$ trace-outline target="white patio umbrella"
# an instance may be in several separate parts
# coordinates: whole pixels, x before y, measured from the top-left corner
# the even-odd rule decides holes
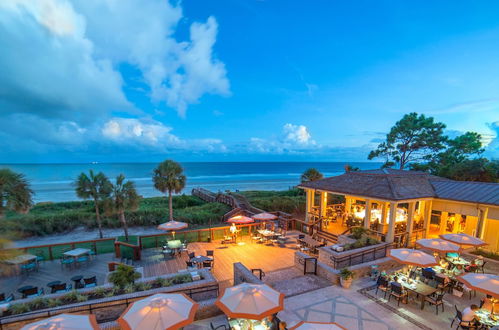
[[[420,239],[416,241],[416,245],[436,252],[460,252],[461,248],[460,246],[449,241],[437,238],[433,238],[435,239]]]
[[[390,250],[388,256],[400,263],[413,266],[422,267],[428,267],[437,265],[437,262],[434,256],[430,255],[418,250],[405,248],[401,248],[395,249]]]
[[[226,288],[218,298],[215,303],[228,317],[235,318],[242,318],[259,320],[283,310],[284,306],[284,295],[265,284],[257,284],[243,283],[233,287]]]
[[[187,325],[193,322],[198,305],[183,293],[178,293],[174,294],[157,294],[135,302],[133,303],[125,310],[117,321],[123,329],[129,330],[138,329],[158,330],[171,329],[178,329]]]
[[[60,314],[55,316],[39,321],[25,325],[22,330],[76,330],[95,330],[100,329],[97,323],[94,315],[87,315],[65,314]]]
[[[228,223],[241,224],[247,224],[252,223],[255,221],[251,218],[243,215],[238,215],[232,217],[227,220]]]
[[[451,234],[446,234],[440,235],[441,238],[459,245],[476,246],[483,246],[489,244],[476,237],[463,233],[449,233]]]
[[[457,277],[458,280],[464,283],[467,287],[490,295],[496,298],[499,298],[499,275],[488,274],[470,273],[465,274]]]
[[[158,225],[157,229],[168,231],[171,231],[173,236],[174,239],[175,237],[175,231],[176,231],[187,228],[189,224],[182,222],[175,221],[173,220],[168,221],[168,222]]]
[[[346,330],[346,328],[336,323],[310,322],[302,321],[289,329],[291,330]]]
[[[267,221],[276,220],[278,217],[275,215],[270,213],[264,212],[263,213],[259,213],[252,216],[253,219],[256,220],[263,221]]]

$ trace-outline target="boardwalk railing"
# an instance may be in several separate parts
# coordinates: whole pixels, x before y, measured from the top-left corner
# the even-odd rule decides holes
[[[334,268],[338,269],[355,265],[367,262],[386,257],[388,250],[394,247],[394,244],[385,244],[382,246],[374,247],[374,248],[363,251],[356,253],[351,254],[347,256],[341,257],[330,256],[330,259]]]

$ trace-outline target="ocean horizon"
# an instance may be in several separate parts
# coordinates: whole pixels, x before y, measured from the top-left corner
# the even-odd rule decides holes
[[[298,184],[302,173],[307,169],[312,167],[317,169],[327,177],[343,173],[345,164],[365,169],[379,168],[382,163],[374,162],[180,162],[184,168],[188,183],[182,193],[189,195],[193,187],[202,187],[211,191],[240,190],[286,190]],[[163,194],[154,188],[152,182],[152,173],[158,162],[142,163],[67,163],[51,164],[47,163],[33,164],[0,164],[0,168],[7,168],[24,174],[30,182],[31,186],[35,193],[34,198],[35,203],[42,202],[56,202],[80,200],[76,195],[72,183],[81,172],[87,172],[92,169],[96,172],[101,171],[113,180],[118,174],[124,174],[126,178],[135,182],[139,194],[145,197],[163,196]]]

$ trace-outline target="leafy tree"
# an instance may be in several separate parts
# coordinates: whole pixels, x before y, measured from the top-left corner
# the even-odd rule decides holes
[[[140,273],[135,271],[134,267],[127,265],[123,265],[118,265],[116,270],[109,275],[109,281],[115,286],[122,289],[131,284],[134,284],[135,280],[139,279],[141,277]]]
[[[183,169],[180,164],[172,160],[165,160],[157,166],[153,173],[153,177],[154,187],[158,190],[164,193],[168,193],[169,220],[173,220],[172,193],[180,193],[186,184],[186,177],[183,173]]]
[[[134,182],[130,181],[125,181],[125,176],[121,173],[116,179],[116,183],[112,185],[111,193],[110,198],[106,200],[106,209],[110,212],[118,214],[119,219],[123,225],[125,236],[126,241],[128,241],[128,225],[125,216],[125,210],[137,210],[139,203],[141,197],[137,193]]]
[[[308,168],[301,176],[301,182],[314,181],[319,180],[323,178],[323,174],[318,171],[317,169],[313,168]]]
[[[449,170],[447,177],[454,180],[467,181],[494,182],[499,182],[499,160],[491,161],[485,158],[479,158],[475,159],[467,159],[456,164]]]
[[[345,164],[344,166],[345,172],[360,171],[360,169],[361,168],[352,166],[349,164]]]
[[[411,113],[403,116],[391,129],[386,137],[386,141],[379,144],[377,148],[369,153],[368,159],[383,157],[385,158],[385,167],[389,167],[398,164],[400,169],[404,169],[409,163],[414,162],[428,160],[433,154],[441,151],[445,147],[446,137],[442,134],[445,127],[444,123],[435,122],[432,117],[427,117],[423,114],[419,115],[416,113]]]
[[[21,213],[27,212],[33,205],[32,197],[34,193],[31,189],[27,180],[23,174],[17,173],[9,169],[0,169],[0,218],[3,218],[6,210],[10,210]]]
[[[95,175],[93,171],[94,170],[90,170],[88,175],[84,173],[81,173],[73,184],[74,184],[76,193],[79,198],[86,199],[93,199],[96,217],[96,221],[98,225],[99,232],[100,238],[103,238],[102,228],[102,224],[100,214],[99,207],[102,202],[109,197],[112,189],[112,185],[108,178],[101,172]]]

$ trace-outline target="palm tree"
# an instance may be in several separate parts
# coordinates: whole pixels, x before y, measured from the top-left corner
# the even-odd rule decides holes
[[[32,197],[34,193],[31,189],[27,180],[23,174],[17,173],[9,169],[0,169],[0,218],[3,218],[6,210],[11,210],[17,212],[27,212],[33,205]]]
[[[322,179],[323,177],[322,173],[320,173],[317,169],[313,168],[308,168],[301,176],[301,182],[314,181]]]
[[[116,183],[112,185],[110,197],[106,202],[107,208],[110,211],[118,214],[120,220],[124,228],[125,238],[128,242],[128,227],[125,215],[125,210],[136,210],[139,205],[140,197],[137,192],[133,181],[125,181],[125,176],[121,173],[116,179]]]
[[[154,187],[158,190],[164,193],[168,193],[169,220],[173,220],[172,193],[180,193],[186,184],[186,177],[183,173],[183,169],[180,164],[172,160],[165,160],[157,166],[158,167],[154,170],[153,177]]]
[[[103,238],[102,228],[102,224],[100,216],[99,205],[102,201],[109,197],[112,187],[111,183],[104,173],[100,172],[96,176],[93,171],[93,170],[90,170],[88,175],[84,173],[81,173],[73,184],[76,187],[75,190],[78,197],[84,199],[93,199],[96,217],[96,221],[98,225],[99,232],[100,238]]]

